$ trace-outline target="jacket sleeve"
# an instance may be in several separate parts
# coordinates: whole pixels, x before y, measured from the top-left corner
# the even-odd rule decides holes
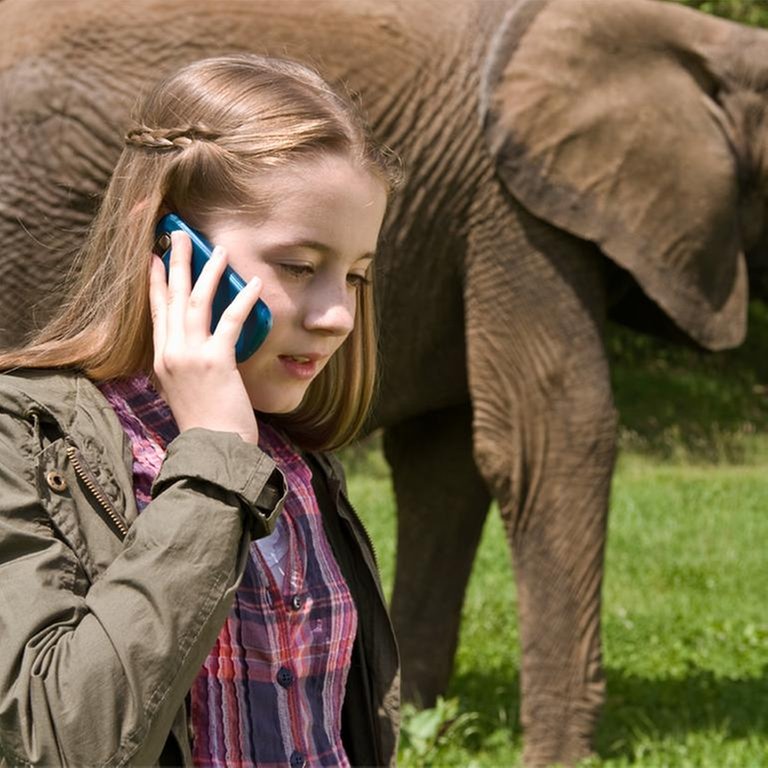
[[[251,532],[264,536],[274,525],[279,503],[263,509],[265,487],[283,482],[269,456],[232,434],[193,429],[174,439],[153,490],[154,497],[129,530],[117,557],[87,590],[72,589],[80,562],[51,526],[39,492],[34,440],[27,422],[0,413],[0,764],[89,766],[150,765],[157,761],[169,732],[173,719],[225,620],[247,558]]]

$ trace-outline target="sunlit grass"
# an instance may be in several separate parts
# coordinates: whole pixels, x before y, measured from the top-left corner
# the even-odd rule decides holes
[[[768,590],[768,480],[765,465],[663,465],[645,455],[627,454],[621,456],[613,485],[603,609],[605,661],[609,694],[597,741],[600,757],[589,766],[747,767],[768,764],[768,616],[765,609]],[[488,520],[469,587],[453,679],[447,696],[456,708],[444,704],[421,722],[409,711],[403,725],[422,737],[433,727],[435,743],[408,740],[401,765],[507,766],[520,762],[521,738],[518,721],[518,650],[513,577],[501,523],[494,510]],[[375,449],[367,466],[350,475],[350,493],[374,538],[386,584],[391,585],[394,550],[394,508],[387,472]]]

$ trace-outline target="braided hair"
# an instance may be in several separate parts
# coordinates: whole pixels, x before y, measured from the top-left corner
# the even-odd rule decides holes
[[[125,136],[125,145],[154,150],[173,150],[187,147],[196,141],[214,142],[220,137],[220,133],[199,125],[192,125],[181,128],[151,128],[145,125],[141,125],[128,131]]]

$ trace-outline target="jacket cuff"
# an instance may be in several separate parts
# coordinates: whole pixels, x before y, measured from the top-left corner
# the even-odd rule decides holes
[[[273,531],[284,502],[287,490],[285,479],[273,460],[256,445],[244,442],[237,434],[198,428],[193,428],[182,433],[168,445],[166,456],[160,471],[152,486],[152,499],[177,482],[190,479],[217,486],[236,495],[249,514],[246,523],[253,539],[269,535]]]

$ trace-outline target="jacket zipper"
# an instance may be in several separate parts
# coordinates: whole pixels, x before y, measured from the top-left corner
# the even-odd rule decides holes
[[[370,549],[373,556],[374,562],[378,571],[379,567],[377,552],[366,526],[356,509],[343,490],[340,487],[339,493],[352,513],[355,521],[361,530]]]
[[[357,511],[341,487],[339,487],[339,494],[346,504],[352,515],[353,520],[363,534],[373,556],[374,563],[377,573],[380,573],[377,553],[374,545],[367,528]],[[397,664],[400,665],[399,657],[393,624],[387,608],[387,601],[383,592],[383,587],[380,583],[380,577],[372,574],[373,578],[374,584],[384,607],[384,615],[392,638],[395,644],[396,653],[398,658]],[[379,733],[378,729],[374,726],[373,730],[375,735],[375,747],[378,764],[381,763],[382,746],[380,742]]]
[[[128,534],[128,528],[114,507],[108,500],[90,473],[86,468],[85,460],[81,461],[76,447],[69,442],[66,447],[66,452],[78,477],[121,534],[123,539]]]
[[[347,526],[358,545],[363,543],[359,540],[362,536],[373,558],[373,564],[375,572],[371,571],[371,566],[369,558],[365,553],[365,546],[360,546],[358,550],[362,558],[364,565],[370,576],[384,610],[384,615],[394,646],[397,663],[399,668],[399,653],[390,616],[386,609],[387,603],[379,577],[378,555],[367,528],[343,488],[342,484],[329,461],[313,457],[314,461],[326,475],[328,483],[324,483],[329,495],[329,501],[336,505],[342,524]],[[382,764],[381,758],[382,748],[378,729],[374,722],[371,727],[375,735],[375,744],[374,748],[377,759],[377,764]]]
[[[312,460],[321,467],[320,468],[326,476],[336,488],[336,494],[341,497],[352,514],[353,521],[361,530],[373,557],[377,570],[379,570],[378,557],[375,547],[367,529],[356,509],[348,497],[338,476],[332,464],[327,458],[321,459],[316,456]],[[333,500],[332,496],[331,492],[331,500]]]

